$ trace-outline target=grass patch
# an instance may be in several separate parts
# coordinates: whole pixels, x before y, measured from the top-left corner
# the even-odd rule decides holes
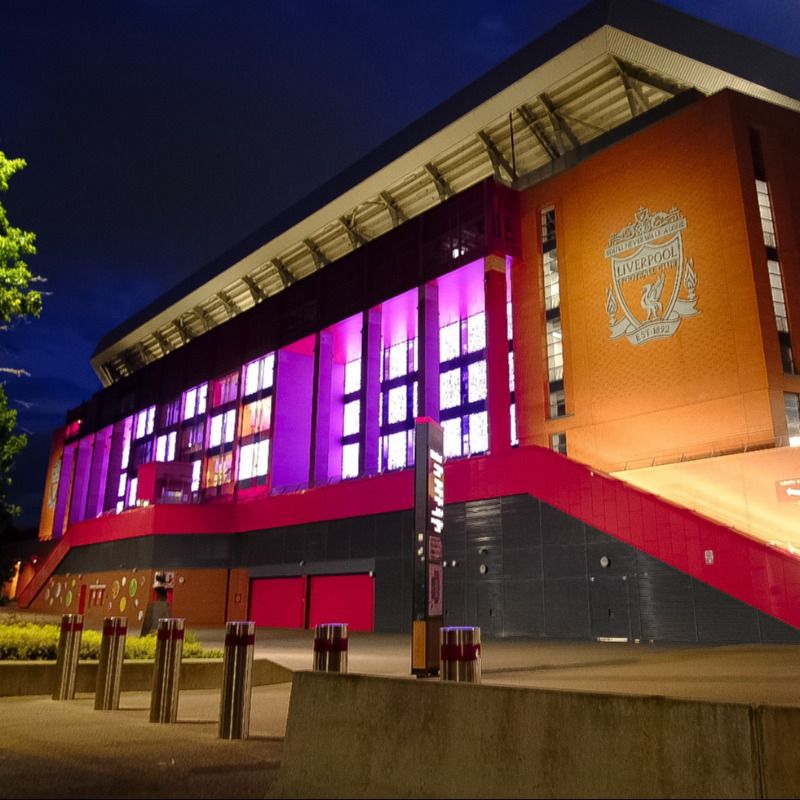
[[[13,619],[0,620],[0,660],[56,660],[61,625],[32,623]],[[152,633],[145,636],[130,635],[126,637],[125,658],[143,660],[155,658],[156,634]],[[193,631],[186,631],[183,648],[183,658],[223,658],[222,650],[213,648],[203,648]],[[80,650],[80,660],[95,660],[99,658],[102,637],[100,632],[88,629],[83,631]]]

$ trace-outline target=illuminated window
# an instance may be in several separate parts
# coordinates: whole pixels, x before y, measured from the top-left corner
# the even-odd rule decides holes
[[[200,460],[196,460],[192,462],[192,474],[191,491],[195,492],[199,491],[200,485],[201,470],[201,466],[202,462]]]
[[[387,348],[382,347],[380,413],[379,468],[382,471],[404,468],[413,463],[413,436],[414,422],[417,412],[417,343],[415,338],[407,341],[397,343]]]
[[[267,475],[269,466],[269,449],[270,443],[268,438],[260,441],[242,446],[239,451],[239,459],[238,480],[242,481],[265,476]]]
[[[228,452],[210,456],[207,460],[205,476],[205,486],[208,488],[220,487],[229,484],[232,479],[232,452]]]
[[[256,392],[272,388],[274,380],[274,354],[270,353],[244,366],[244,396],[250,396]]]
[[[267,431],[270,429],[271,420],[272,400],[271,395],[247,404],[242,408],[242,431],[241,435],[243,439],[250,435]]]
[[[212,407],[216,408],[236,400],[238,396],[239,372],[234,372],[212,382]]]
[[[768,247],[773,248],[777,247],[775,232],[772,205],[768,185],[766,181],[756,179],[756,189],[764,243]]]
[[[344,371],[344,384],[341,475],[343,479],[353,478],[359,476],[359,463],[361,428],[361,412],[362,408],[361,395],[362,382],[361,377],[362,362],[359,357],[346,363]]]
[[[554,207],[547,207],[540,211],[541,245],[546,328],[545,346],[548,370],[550,417],[563,416],[566,412],[564,392],[563,333],[560,312],[560,297],[556,223],[556,215]]]
[[[560,432],[551,435],[550,439],[551,445],[551,449],[561,454],[566,455],[567,451],[567,446],[566,433]]]
[[[192,419],[205,413],[206,409],[208,386],[206,382],[183,392],[183,409],[182,420],[187,420]]]
[[[440,418],[444,433],[444,455],[450,458],[486,452],[488,448],[488,431],[486,427],[487,376],[486,369],[486,321],[484,312],[480,312],[442,327],[440,331]]]
[[[139,412],[135,415],[134,432],[134,439],[141,439],[148,435],[153,433],[154,429],[156,406],[154,405],[144,410]]]
[[[785,415],[787,428],[788,440],[790,446],[795,447],[800,446],[800,394],[794,393],[784,393]]]
[[[342,458],[342,478],[345,479],[357,477],[359,473],[359,442],[343,445]]]
[[[159,462],[167,462],[175,460],[177,432],[173,431],[169,433],[156,438],[156,456],[155,460]]]
[[[232,443],[234,439],[235,435],[236,409],[232,409],[228,411],[211,417],[209,429],[209,447],[212,448],[224,444]]]

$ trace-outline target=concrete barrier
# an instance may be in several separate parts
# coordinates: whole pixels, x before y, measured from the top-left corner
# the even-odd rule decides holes
[[[547,691],[534,689],[305,672],[296,672],[293,681],[282,766],[275,797],[747,797],[800,795],[795,743],[800,740],[800,709],[760,709],[745,705],[636,696]]]
[[[55,677],[55,661],[0,661],[0,696],[52,694]],[[222,659],[183,659],[181,671],[181,689],[220,689],[222,684]],[[126,660],[122,667],[121,691],[150,691],[152,687],[154,660]],[[268,685],[291,681],[292,671],[267,659],[256,659],[253,664],[253,686]],[[95,692],[98,661],[79,661],[76,683],[76,692]]]

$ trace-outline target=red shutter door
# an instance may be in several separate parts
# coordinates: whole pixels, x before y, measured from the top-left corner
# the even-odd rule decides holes
[[[305,624],[306,577],[301,577],[256,579],[251,581],[250,594],[250,612],[249,619],[255,622],[257,626],[270,627],[303,628]]]
[[[310,596],[309,627],[313,628],[317,624],[343,622],[348,624],[350,631],[372,631],[374,627],[374,577],[364,574],[358,575],[314,576],[310,578]]]

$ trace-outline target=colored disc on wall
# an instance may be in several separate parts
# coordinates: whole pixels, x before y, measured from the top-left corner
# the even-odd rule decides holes
[[[120,600],[120,605],[119,603],[120,611],[120,612],[124,612],[127,604],[127,599],[124,595]]]
[[[68,608],[71,605],[73,597],[73,593],[72,590],[68,590],[65,597],[65,604]]]
[[[112,599],[116,599],[119,594],[120,590],[120,584],[118,580],[114,580],[111,587]]]
[[[128,586],[129,596],[134,597],[138,589],[138,583],[136,578],[132,578]]]

